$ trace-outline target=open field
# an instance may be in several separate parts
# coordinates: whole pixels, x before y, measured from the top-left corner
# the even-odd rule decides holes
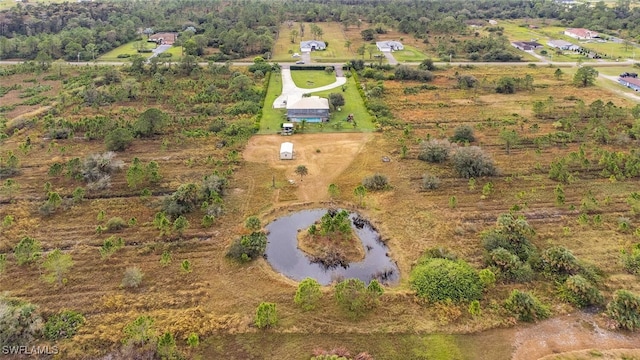
[[[639,185],[637,177],[616,179],[603,175],[598,153],[607,149],[628,153],[637,147],[637,141],[623,136],[634,123],[628,112],[610,116],[605,123],[585,112],[598,110],[597,99],[626,111],[637,104],[601,87],[577,88],[571,85],[573,69],[565,69],[561,79],[554,78],[555,67],[476,67],[442,68],[431,83],[384,80],[382,99],[394,116],[374,130],[352,76],[344,92],[346,103],[338,117],[353,112],[359,127],[351,133],[336,133],[328,124],[323,133],[297,134],[290,137],[244,133],[255,124],[257,113],[237,113],[242,99],[262,90],[264,82],[253,78],[245,90],[231,80],[234,72],[249,75],[244,69],[204,69],[190,76],[165,73],[166,85],[152,82],[151,74],[141,74],[144,86],[133,76],[121,73],[121,83],[102,85],[109,68],[63,68],[61,80],[44,80],[57,69],[36,76],[34,71],[2,78],[3,86],[22,85],[1,97],[3,106],[25,101],[17,95],[38,83],[50,84],[52,92],[43,92],[57,113],[18,126],[17,113],[4,113],[11,127],[1,145],[3,158],[11,150],[19,160],[19,172],[13,176],[20,188],[10,191],[3,187],[0,217],[14,216],[14,223],[1,225],[0,253],[7,254],[7,267],[0,275],[0,288],[35,304],[46,316],[68,308],[83,313],[88,320],[72,340],[58,343],[65,358],[97,358],[116,351],[123,337],[123,327],[140,315],[152,315],[158,333],[171,332],[189,357],[238,359],[265,358],[308,359],[316,348],[346,347],[351,352],[367,351],[377,359],[536,359],[559,352],[596,346],[600,349],[638,347],[638,334],[608,332],[611,323],[602,315],[566,316],[575,309],[558,297],[555,284],[543,277],[521,284],[500,281],[480,299],[482,314],[472,318],[465,305],[426,305],[419,302],[409,286],[409,273],[425,249],[444,246],[479,270],[485,266],[480,234],[494,226],[498,215],[511,211],[523,215],[536,231],[531,240],[540,249],[562,244],[581,260],[595,265],[605,273],[599,287],[608,299],[617,288],[640,292],[638,277],[625,272],[619,260],[621,249],[637,242],[638,219],[626,201]],[[334,204],[359,211],[378,228],[400,270],[400,283],[386,287],[377,309],[354,321],[335,303],[332,287],[322,287],[323,297],[316,310],[305,312],[293,303],[297,283],[273,271],[265,259],[240,264],[224,257],[230,243],[246,230],[242,227],[247,216],[258,215],[264,224],[284,214],[301,209],[324,207]],[[160,135],[135,139],[131,147],[116,155],[126,166],[112,175],[110,188],[93,189],[83,180],[52,173],[52,165],[106,151],[103,139],[89,140],[80,129],[71,138],[51,139],[55,118],[62,127],[104,117],[124,127],[131,126],[145,109],[156,107],[169,114],[169,123]],[[163,199],[184,184],[199,184],[203,177],[214,173],[227,178],[221,211],[210,228],[202,225],[204,211],[200,205],[185,215],[190,224],[183,234],[160,235],[153,218],[163,207]],[[450,163],[434,164],[418,160],[421,139],[449,137],[463,124],[472,126],[476,139],[470,144],[481,146],[495,161],[500,174],[471,181],[458,177]],[[40,264],[17,266],[12,249],[26,234],[41,241],[45,254],[59,247],[75,261],[64,286],[45,283]],[[513,288],[532,291],[549,306],[556,319],[530,326],[514,327],[516,320],[501,306]],[[563,185],[565,200],[560,205],[554,192],[560,183],[548,177],[552,161],[584,150],[590,167],[573,167],[574,179]],[[126,173],[135,159],[159,162],[161,181],[129,186]],[[255,307],[263,301],[276,302],[280,322],[273,330],[258,330],[254,324]],[[275,130],[279,123],[269,109],[282,84],[278,74],[271,74],[260,132]],[[352,189],[376,172],[387,176],[391,188],[366,194],[362,207]],[[495,94],[496,82],[504,76],[533,76],[533,88],[510,94]],[[38,210],[46,200],[45,183],[64,198],[61,206],[47,217]],[[121,286],[124,270],[137,265],[145,275],[139,288],[127,289]],[[88,84],[113,97],[120,96],[116,102],[89,107]],[[126,246],[104,259],[99,250],[110,235],[122,237]],[[296,158],[290,162],[277,160],[280,142],[293,141]],[[419,182],[426,171],[441,179],[439,189],[422,192]],[[504,129],[516,131],[521,140],[507,152],[499,133]],[[123,217],[130,225],[120,230],[99,231],[111,217]],[[469,75],[478,80],[478,87],[466,90],[457,88],[458,75]],[[185,338],[194,331],[201,339],[200,347],[188,350]],[[604,126],[610,139],[601,143],[594,135],[596,126]],[[78,187],[86,188],[85,200],[75,202],[71,193]],[[535,114],[534,100],[551,104],[546,112]],[[294,170],[298,164],[308,166],[308,174],[301,180]],[[340,191],[331,203],[327,189],[333,182]],[[136,99],[126,96],[134,83],[140,85]],[[160,261],[164,251],[171,253],[171,261],[164,266]],[[191,272],[180,270],[183,259],[192,262]],[[553,341],[570,329],[572,336],[566,341]],[[361,78],[368,90],[378,82]],[[212,130],[219,118],[225,123],[222,129]],[[620,227],[620,218],[628,219],[630,228]],[[145,187],[152,193],[140,195]]]
[[[137,50],[139,46],[143,45],[145,49],[154,49],[157,45],[154,43],[148,42],[145,40],[139,40],[137,41],[133,41],[118,47],[97,58],[98,61],[129,61],[129,58],[118,58],[119,55],[127,54],[131,56],[138,54]],[[144,57],[149,57],[152,53],[140,53]]]
[[[428,57],[414,47],[405,44],[403,51],[397,51],[393,52],[393,55],[396,60],[400,62],[420,62]]]
[[[297,87],[301,88],[310,89],[319,87],[331,84],[336,81],[336,77],[334,72],[328,73],[324,71],[320,70],[296,70],[291,72],[293,80]]]

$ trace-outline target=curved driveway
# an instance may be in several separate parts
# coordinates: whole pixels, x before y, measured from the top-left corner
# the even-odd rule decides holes
[[[293,98],[301,98],[304,94],[321,91],[332,89],[341,86],[346,83],[346,77],[342,76],[336,77],[336,82],[324,86],[311,89],[305,89],[297,87],[294,82],[291,75],[291,70],[287,68],[281,68],[282,84],[282,93],[276,99],[273,104],[273,108],[285,108],[287,98],[291,96]]]

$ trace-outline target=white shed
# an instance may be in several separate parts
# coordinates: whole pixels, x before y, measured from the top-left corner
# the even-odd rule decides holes
[[[292,160],[293,158],[293,143],[289,142],[285,142],[281,144],[280,153],[280,159],[283,160],[287,160],[285,159]]]

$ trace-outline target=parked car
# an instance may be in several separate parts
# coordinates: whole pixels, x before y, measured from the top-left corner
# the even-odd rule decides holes
[[[296,61],[296,64],[305,64],[305,62],[301,60],[300,61]]]
[[[621,75],[620,73],[620,77],[628,77],[637,78],[638,76],[638,74],[636,73],[623,72]]]

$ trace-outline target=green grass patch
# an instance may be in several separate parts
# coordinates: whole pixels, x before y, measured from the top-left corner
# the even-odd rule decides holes
[[[122,45],[117,48],[112,50],[101,56],[96,60],[101,61],[129,61],[129,58],[120,58],[117,56],[127,54],[131,56],[138,54],[137,50],[139,46],[143,45],[145,49],[153,49],[157,46],[154,43],[143,40],[136,40],[138,41],[133,41],[126,44]],[[147,58],[153,54],[150,53],[140,53],[143,57]]]
[[[428,57],[416,48],[411,46],[405,45],[404,50],[398,51],[393,52],[393,55],[396,60],[400,62],[419,62],[424,60]]]
[[[182,53],[182,48],[179,46],[173,46],[166,51],[164,52],[167,53],[171,54],[173,55],[169,58],[165,58],[168,59],[170,61],[177,61],[181,59],[183,54]]]
[[[345,99],[345,105],[338,111],[332,111],[329,123],[324,126],[320,131],[330,128],[335,131],[335,124],[340,123],[342,124],[340,131],[371,131],[375,130],[372,117],[364,105],[364,101],[361,97],[357,89],[354,78],[347,78],[346,89],[343,93],[340,87],[333,89],[320,92],[312,93],[312,95],[317,95],[323,97],[328,97],[329,93],[341,92]],[[354,128],[352,124],[344,121],[349,114],[353,114],[357,127]]]
[[[273,108],[273,103],[277,97],[282,93],[282,78],[280,73],[274,73],[272,72],[265,100],[260,123],[260,127],[259,134],[272,134],[277,133],[280,129],[280,124],[285,121],[285,109],[277,109]]]
[[[328,85],[336,81],[335,72],[328,73],[322,70],[295,70],[291,72],[292,78],[297,87],[306,89],[310,89]]]

